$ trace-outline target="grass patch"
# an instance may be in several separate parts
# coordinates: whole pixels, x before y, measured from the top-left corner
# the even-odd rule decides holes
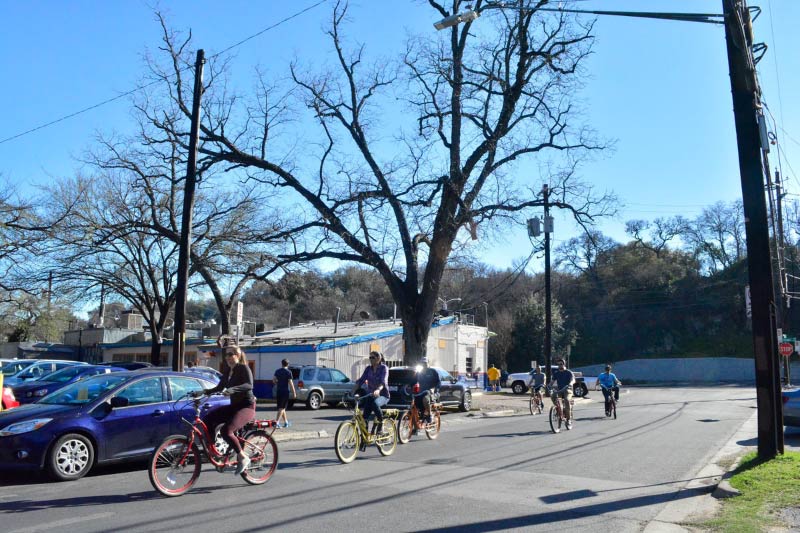
[[[723,500],[720,515],[701,525],[715,531],[743,533],[764,531],[772,527],[782,525],[778,516],[781,510],[798,505],[800,501],[800,452],[788,452],[769,461],[760,462],[755,452],[746,455],[729,480],[732,486],[740,491],[741,495]]]

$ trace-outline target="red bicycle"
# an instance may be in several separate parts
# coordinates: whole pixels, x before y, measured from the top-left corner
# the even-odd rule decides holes
[[[181,418],[190,428],[188,435],[173,435],[167,438],[156,448],[149,465],[148,472],[151,483],[156,490],[166,496],[180,496],[189,490],[196,482],[201,472],[204,452],[210,463],[221,473],[235,469],[237,462],[236,453],[228,446],[223,446],[218,439],[212,439],[207,426],[200,418],[201,405],[204,401],[204,393],[191,392],[179,399],[175,403],[193,404],[195,415],[193,421]],[[249,423],[237,433],[243,451],[252,462],[240,476],[250,485],[259,485],[268,481],[276,469],[278,461],[278,449],[272,435],[276,426],[276,420],[256,420]]]

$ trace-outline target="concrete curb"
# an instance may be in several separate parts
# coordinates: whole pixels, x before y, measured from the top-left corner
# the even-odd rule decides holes
[[[273,437],[276,442],[281,442],[313,439],[326,438],[330,436],[325,429],[318,431],[277,431],[272,434]]]
[[[513,416],[516,411],[512,409],[505,409],[503,410],[491,411],[487,411],[481,412],[481,417],[498,417]]]

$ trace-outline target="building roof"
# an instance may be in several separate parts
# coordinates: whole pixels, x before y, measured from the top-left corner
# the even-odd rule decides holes
[[[339,322],[338,327],[332,322],[320,322],[277,329],[259,334],[254,338],[242,339],[241,345],[249,352],[283,352],[316,351],[366,342],[378,339],[402,334],[402,323],[398,320],[386,320],[351,322]],[[453,323],[455,317],[445,317],[434,321],[433,327]],[[206,351],[215,351],[219,350],[216,344],[204,344],[197,348]]]

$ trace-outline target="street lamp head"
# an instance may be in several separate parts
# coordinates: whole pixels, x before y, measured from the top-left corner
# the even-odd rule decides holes
[[[442,30],[459,24],[464,22],[468,22],[477,19],[479,16],[479,12],[470,9],[462,13],[451,15],[435,23],[434,26],[437,30]]]

